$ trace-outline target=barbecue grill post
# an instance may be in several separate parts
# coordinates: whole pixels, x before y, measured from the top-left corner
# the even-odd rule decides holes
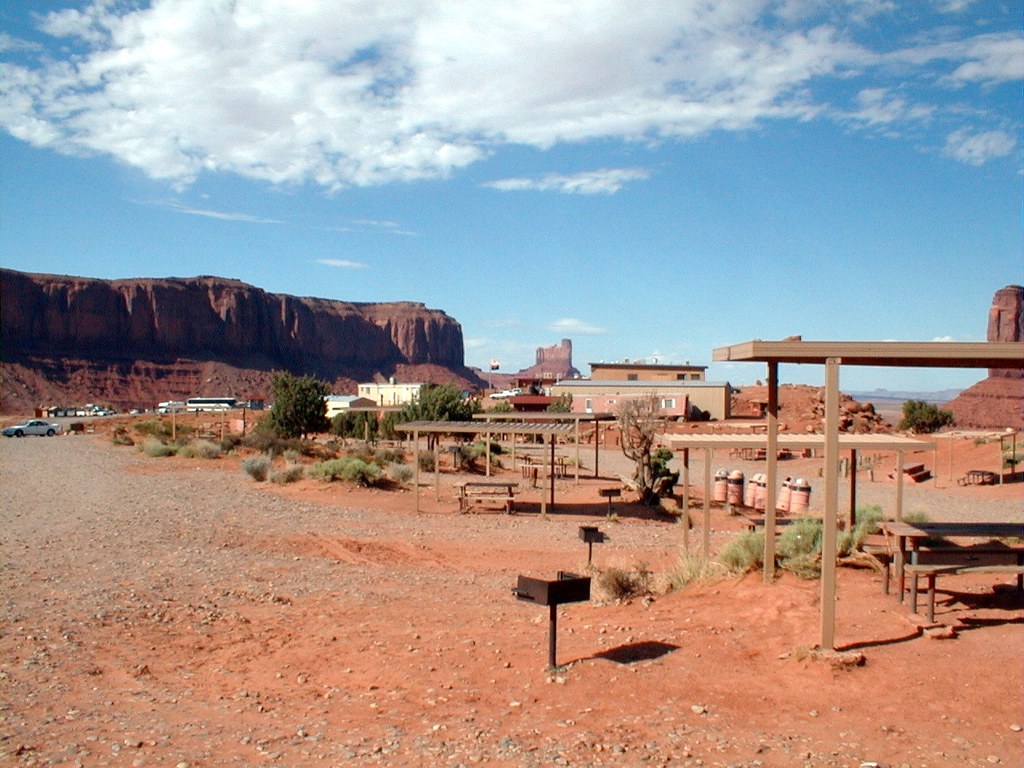
[[[556,658],[557,630],[557,604],[553,603],[549,607],[550,622],[549,627],[549,669],[553,670],[557,669]]]

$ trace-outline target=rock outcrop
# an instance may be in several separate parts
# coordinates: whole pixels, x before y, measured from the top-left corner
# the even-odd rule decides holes
[[[956,425],[967,428],[1003,429],[1007,428],[1024,429],[1024,371],[1017,369],[994,369],[989,371],[988,378],[979,382],[963,392],[943,407],[953,412]],[[988,342],[1019,342],[1024,340],[1024,286],[1011,285],[996,291],[988,316],[987,337]]]
[[[5,369],[3,399],[5,413],[34,393],[11,390],[7,385],[12,378],[28,388],[32,370],[58,386],[92,370],[88,377],[111,401],[124,406],[128,403],[115,397],[116,383],[102,382],[106,374],[155,380],[150,388],[125,381],[125,387],[137,391],[128,401],[135,403],[143,396],[151,408],[153,397],[198,394],[210,384],[193,380],[211,366],[225,370],[252,372],[252,387],[263,388],[274,369],[314,375],[330,382],[365,380],[376,374],[392,375],[408,367],[450,371],[453,378],[473,379],[465,368],[462,329],[452,317],[418,303],[352,303],[270,293],[239,281],[214,277],[102,280],[0,270],[0,328]],[[169,391],[158,383],[184,368],[183,379]],[[225,385],[236,375],[224,375]]]
[[[548,347],[539,347],[536,351],[536,361],[534,365],[521,371],[517,374],[518,378],[525,378],[532,377],[540,379],[551,379],[558,380],[577,377],[581,374],[573,365],[572,358],[572,342],[568,339],[562,339],[560,344]]]

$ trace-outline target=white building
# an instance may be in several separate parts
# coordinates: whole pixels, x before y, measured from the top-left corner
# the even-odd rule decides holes
[[[421,383],[398,383],[392,381],[385,383],[367,383],[358,385],[358,396],[372,400],[374,404],[385,407],[400,406],[410,403],[417,399],[425,384]]]
[[[339,414],[347,411],[353,408],[371,408],[377,405],[374,401],[363,397],[348,395],[328,395],[324,398],[326,405],[326,418],[330,419]]]

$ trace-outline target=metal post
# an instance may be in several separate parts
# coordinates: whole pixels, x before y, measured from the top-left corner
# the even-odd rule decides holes
[[[549,609],[550,622],[549,625],[549,669],[554,670],[557,668],[556,660],[557,628],[557,604],[550,604]]]
[[[767,363],[768,400],[767,407],[766,476],[765,536],[763,563],[763,578],[765,582],[773,581],[775,570],[776,493],[777,477],[778,436],[778,362],[772,361]]]

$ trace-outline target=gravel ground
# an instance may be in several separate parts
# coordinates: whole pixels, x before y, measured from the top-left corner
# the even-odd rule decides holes
[[[410,494],[350,495],[342,488],[284,491],[254,484],[230,457],[214,462],[152,459],[89,437],[0,441],[0,546],[3,612],[0,639],[0,761],[18,765],[203,766],[289,765],[504,766],[858,767],[871,758],[892,766],[1016,765],[1022,757],[1018,685],[1005,683],[1007,666],[1020,669],[1020,606],[989,584],[964,597],[980,627],[945,646],[921,638],[871,572],[841,573],[840,634],[849,647],[870,649],[871,665],[851,672],[806,660],[817,629],[817,585],[788,578],[766,591],[757,576],[633,603],[591,603],[562,609],[560,657],[574,662],[556,677],[543,672],[546,610],[518,604],[509,595],[516,574],[582,566],[577,516],[410,514]],[[594,553],[604,565],[664,564],[678,555],[680,525],[629,516],[610,528],[612,544]],[[875,696],[883,681],[897,679],[922,707]],[[1013,499],[971,506],[997,518],[1020,508]],[[867,484],[860,497],[890,496],[892,484]],[[610,474],[626,468],[611,450],[601,466]],[[946,502],[925,494],[919,502],[938,512]]]

